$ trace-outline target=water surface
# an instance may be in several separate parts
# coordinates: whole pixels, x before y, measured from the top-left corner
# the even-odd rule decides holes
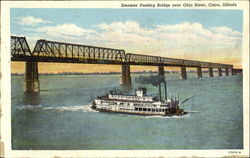
[[[183,81],[179,79],[178,74],[166,74],[169,92],[176,95],[179,91],[180,99],[183,100],[191,95],[195,95],[194,106],[192,101],[188,102],[184,105],[184,109],[199,111],[198,113],[191,113],[187,115],[178,117],[147,117],[131,115],[94,112],[90,108],[89,104],[94,97],[106,93],[108,90],[119,86],[120,75],[64,75],[40,76],[40,84],[41,90],[39,94],[27,94],[23,92],[23,76],[12,76],[12,149],[33,149],[46,150],[50,149],[93,150],[131,149],[161,149],[165,150],[170,149],[243,149],[242,92],[242,75],[231,76],[196,79],[192,73],[188,75],[188,80]],[[134,87],[138,87],[142,86],[147,87],[149,94],[157,94],[157,87],[149,85],[143,85],[133,82]],[[132,74],[133,80],[138,75]]]

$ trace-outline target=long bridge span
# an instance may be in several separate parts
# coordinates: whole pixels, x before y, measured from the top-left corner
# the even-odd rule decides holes
[[[158,66],[158,71],[159,75],[164,75],[164,66],[180,67],[180,79],[187,79],[187,75],[186,68],[189,67],[197,68],[197,77],[200,78],[202,77],[202,68],[209,68],[209,76],[213,78],[213,69],[217,69],[218,73],[218,76],[222,76],[222,69],[225,69],[225,75],[228,76],[230,71],[233,76],[235,71],[233,65],[217,63],[201,61],[190,60],[171,58],[157,56],[143,55],[139,54],[125,53],[125,50],[93,46],[78,44],[68,43],[55,41],[51,41],[43,39],[38,40],[32,52],[29,46],[25,37],[11,36],[11,61],[22,61],[26,62],[25,74],[24,91],[29,92],[37,92],[40,90],[39,83],[38,66],[38,62],[46,62],[69,63],[96,64],[102,64],[121,65],[122,74],[121,81],[121,85],[124,87],[130,88],[132,84],[131,82],[130,69],[130,65],[137,65]]]

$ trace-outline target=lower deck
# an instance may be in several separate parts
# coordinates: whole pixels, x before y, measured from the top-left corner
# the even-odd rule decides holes
[[[130,112],[128,111],[134,112],[151,113],[164,113],[169,111],[171,109],[168,107],[141,107],[135,106],[137,107],[131,106],[124,106],[112,105],[108,106],[96,105],[96,108],[99,109],[105,110],[118,111],[125,111]]]
[[[181,113],[184,110],[182,110],[178,108],[173,108],[163,107],[159,108],[153,107],[134,107],[116,106],[108,106],[96,105],[95,108],[97,111],[108,112],[126,113],[133,114],[150,115],[164,115],[164,116],[169,114],[173,114],[179,112],[177,113]]]

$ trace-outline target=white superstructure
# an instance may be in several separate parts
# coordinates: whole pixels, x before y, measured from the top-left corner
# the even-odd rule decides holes
[[[183,114],[183,110],[179,109],[179,105],[178,107],[179,101],[177,100],[171,99],[169,100],[161,101],[154,97],[146,95],[146,89],[144,88],[140,88],[135,91],[135,95],[129,95],[111,94],[104,96],[99,97],[94,100],[93,104],[93,108],[99,111],[108,112],[128,113],[131,114],[153,115],[173,115],[177,113],[179,114]]]

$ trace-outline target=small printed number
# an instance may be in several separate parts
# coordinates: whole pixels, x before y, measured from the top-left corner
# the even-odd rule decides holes
[[[242,152],[240,151],[229,151],[229,154],[240,154]]]

